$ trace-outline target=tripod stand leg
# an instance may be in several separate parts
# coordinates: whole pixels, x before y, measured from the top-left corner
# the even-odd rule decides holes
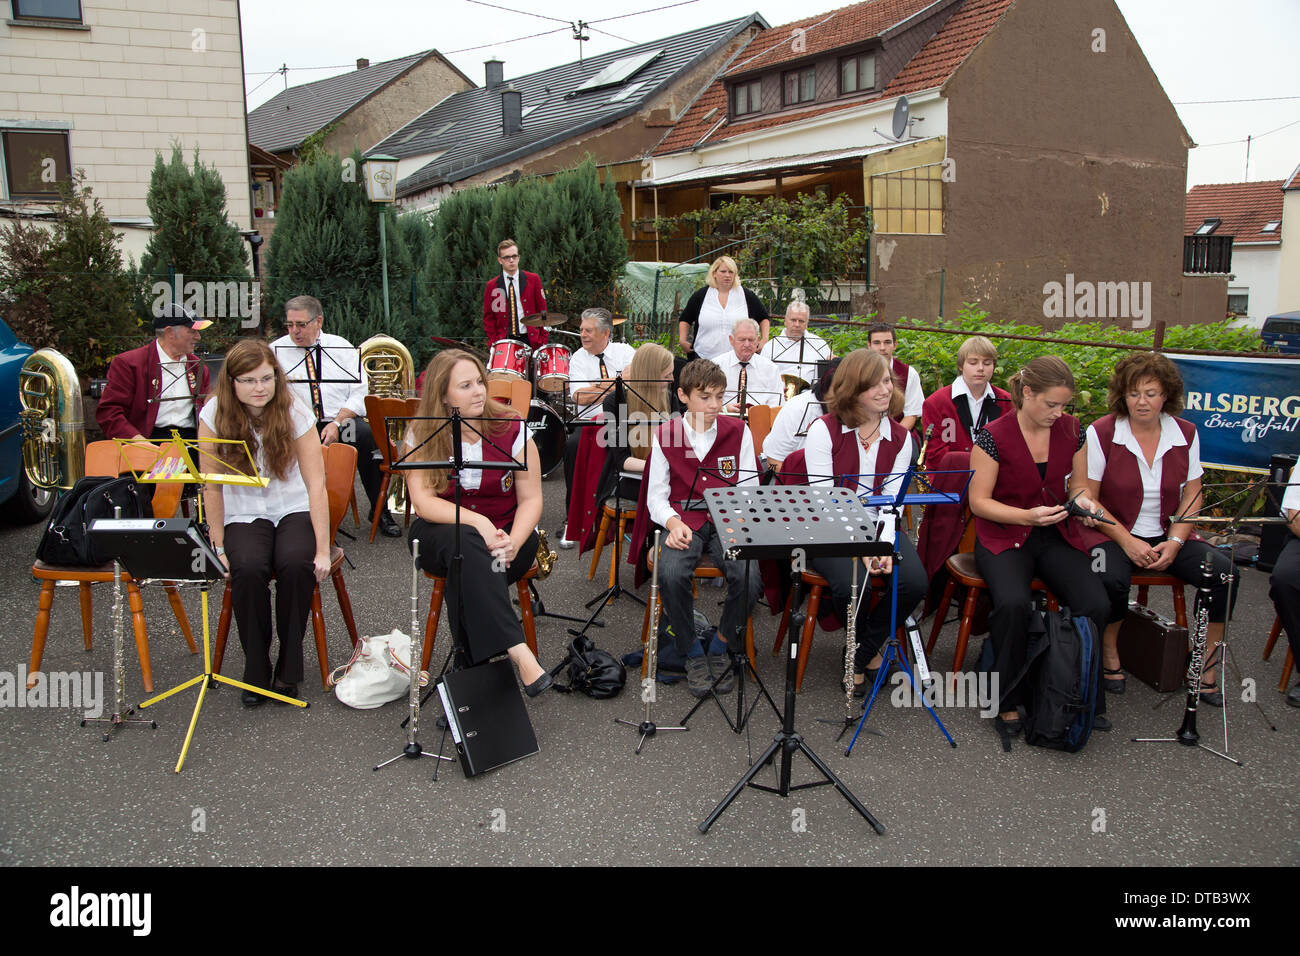
[[[698,826],[700,833],[707,833],[709,829],[749,783],[773,758],[777,751],[782,745],[784,737],[777,737],[768,747],[754,762],[723,799]]]
[[[875,819],[867,809],[822,760],[801,739],[795,742],[798,748],[853,807],[872,827],[879,834],[884,834],[886,828]]]

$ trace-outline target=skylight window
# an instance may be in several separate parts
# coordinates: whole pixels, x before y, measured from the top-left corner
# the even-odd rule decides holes
[[[1265,224],[1261,230],[1261,233],[1272,233],[1277,232],[1280,227],[1280,220],[1271,220]]]
[[[621,102],[628,99],[638,92],[641,88],[645,86],[647,81],[643,81],[645,80],[630,84],[619,90],[611,96],[609,102]]]
[[[1212,234],[1216,228],[1220,225],[1221,220],[1217,218],[1205,219],[1202,225],[1195,231],[1194,235],[1201,236]]]
[[[575,92],[580,92],[618,85],[626,81],[651,62],[663,55],[664,51],[659,49],[621,58],[610,64],[597,74],[591,77],[578,87]]]

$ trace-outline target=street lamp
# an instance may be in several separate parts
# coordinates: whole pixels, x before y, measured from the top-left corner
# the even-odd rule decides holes
[[[396,201],[397,158],[381,154],[373,154],[364,158],[363,172],[368,200],[373,203],[390,204]],[[381,211],[379,225],[383,279],[383,293],[385,324],[389,325],[389,295],[385,224],[387,211]]]

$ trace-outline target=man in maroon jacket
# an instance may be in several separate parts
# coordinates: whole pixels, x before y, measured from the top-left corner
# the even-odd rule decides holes
[[[112,360],[108,369],[106,386],[98,404],[96,420],[107,438],[156,440],[170,438],[174,428],[187,440],[197,438],[197,413],[209,390],[209,371],[193,351],[200,339],[200,331],[212,323],[199,318],[179,304],[169,303],[154,320],[156,339],[139,348],[118,354]]]
[[[502,338],[526,339],[532,349],[537,349],[548,341],[548,331],[544,328],[529,328],[522,325],[522,320],[529,315],[546,311],[547,307],[539,275],[520,270],[520,258],[517,245],[513,239],[504,239],[498,245],[498,259],[503,271],[487,283],[484,294],[483,323],[489,346]]]

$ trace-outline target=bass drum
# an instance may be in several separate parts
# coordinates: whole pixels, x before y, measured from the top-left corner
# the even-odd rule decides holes
[[[548,477],[563,463],[567,434],[563,419],[551,406],[542,401],[535,399],[531,401],[527,424],[528,435],[537,447],[542,478]]]

